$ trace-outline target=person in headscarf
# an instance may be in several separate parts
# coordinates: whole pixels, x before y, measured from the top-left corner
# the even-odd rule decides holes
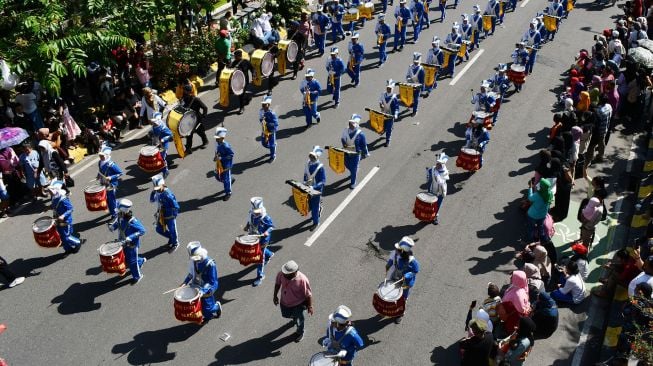
[[[551,165],[553,171],[557,171],[556,187],[554,195],[554,199],[555,205],[551,211],[551,215],[556,222],[564,220],[568,214],[573,180],[567,164],[560,164],[559,159],[552,159]]]
[[[487,323],[480,319],[472,319],[469,323],[469,336],[460,340],[459,343],[461,355],[461,366],[490,366],[490,355],[494,347],[494,338],[491,331],[488,330]]]
[[[601,95],[601,90],[597,87],[592,87],[589,92],[590,98],[590,105],[591,107],[595,107],[597,106],[599,102],[599,98]],[[596,74],[595,77],[599,77]]]
[[[583,132],[582,128],[578,126],[575,126],[571,128],[572,143],[569,150],[569,157],[570,175],[572,179],[572,188],[575,184],[574,182],[576,171],[576,167],[579,157],[580,147],[580,143]]]
[[[497,310],[502,323],[503,331],[508,334],[517,327],[520,318],[526,316],[531,312],[528,291],[528,284],[525,272],[517,270],[512,272],[511,279],[511,283],[502,296],[502,301]]]
[[[592,197],[587,203],[585,207],[582,209],[580,217],[579,217],[581,225],[580,230],[580,240],[586,247],[591,248],[594,237],[596,225],[600,222],[603,214],[603,209],[600,198]]]
[[[545,286],[544,282],[541,277],[539,269],[535,264],[531,263],[525,263],[523,269],[523,270],[527,277],[528,281],[528,285],[533,286],[539,291],[541,292],[545,290]]]
[[[533,306],[533,311],[531,318],[536,325],[536,329],[534,335],[535,337],[544,339],[549,337],[557,330],[559,319],[559,315],[557,305],[547,292],[540,292]]]
[[[583,112],[588,111],[591,104],[591,101],[589,92],[585,91],[581,91],[579,94],[579,99],[576,105],[576,109],[580,112]]]
[[[534,345],[534,336],[533,334],[536,328],[536,325],[530,318],[524,317],[519,320],[519,325],[515,333],[510,338],[499,343],[499,347],[502,348],[502,343],[507,342],[507,351],[505,352],[504,359],[509,366],[522,366],[531,350]]]
[[[499,317],[497,313],[497,306],[501,303],[500,290],[497,285],[489,281],[487,288],[487,293],[488,297],[483,301],[482,305],[482,309],[488,314],[490,319],[493,323],[493,325],[499,325],[500,321]]]
[[[549,236],[545,229],[544,222],[550,206],[553,200],[553,195],[551,191],[551,184],[549,180],[545,178],[539,180],[539,187],[538,191],[534,191],[532,181],[529,181],[528,201],[532,202],[527,212],[528,220],[528,236],[529,242],[535,241],[535,230],[538,229],[538,237],[541,242],[546,242],[550,240]]]
[[[547,177],[550,173],[550,163],[552,158],[549,150],[545,149],[539,151],[539,157],[540,161],[535,169],[535,175],[533,179],[533,184],[537,184],[542,177]]]

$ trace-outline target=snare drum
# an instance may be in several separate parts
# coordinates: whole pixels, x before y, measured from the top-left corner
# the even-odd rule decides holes
[[[174,311],[176,320],[194,322],[201,324],[203,319],[200,294],[199,290],[193,287],[181,287],[174,292]]]
[[[146,146],[140,149],[140,153],[137,164],[143,171],[150,173],[155,173],[161,170],[165,165],[165,163],[161,155],[158,147],[154,146]]]
[[[261,85],[263,77],[268,77],[272,73],[274,66],[274,59],[273,55],[269,52],[264,50],[255,50],[252,55],[251,60],[252,65],[255,71],[255,74],[253,78],[253,84],[257,86]]]
[[[514,64],[512,64],[509,69],[507,75],[509,80],[513,82],[513,83],[517,85],[521,85],[525,83],[526,73],[526,71],[525,66]]]
[[[120,275],[124,275],[127,269],[125,261],[125,257],[124,253],[123,248],[120,242],[110,242],[104,244],[98,249],[99,253],[100,261],[103,271],[107,273],[116,273]]]
[[[297,56],[298,51],[298,47],[296,43],[292,40],[282,40],[278,42],[278,47],[281,52],[278,54],[282,55],[285,54],[287,61],[291,63],[295,61]]]
[[[35,241],[39,246],[49,248],[53,248],[61,246],[61,239],[59,234],[56,229],[56,222],[53,218],[48,216],[44,216],[37,219],[33,224],[33,233]]]
[[[308,366],[337,366],[338,362],[335,358],[331,357],[327,357],[327,353],[325,352],[321,352],[314,354],[311,358],[308,364]]]
[[[405,299],[403,296],[403,290],[401,286],[398,286],[391,283],[382,282],[373,296],[373,307],[379,314],[388,317],[395,317],[402,316],[405,310]]]
[[[103,211],[107,209],[107,205],[106,186],[98,184],[88,185],[84,190],[84,194],[86,206],[89,211]]]
[[[490,112],[495,113],[496,113],[499,111],[501,104],[501,97],[498,93],[492,92],[488,92],[487,94],[494,99],[495,103],[493,107],[491,107]]]
[[[481,111],[473,111],[469,122],[480,124],[482,123],[485,128],[489,130],[491,130],[493,125],[492,126],[493,118],[493,113],[489,112]]]
[[[426,192],[422,192],[417,194],[414,205],[413,213],[418,220],[425,222],[432,222],[435,220],[438,210],[438,203],[437,205],[438,198],[436,195]]]
[[[254,235],[241,235],[236,238],[234,244],[233,244],[229,253],[230,257],[239,261],[241,265],[246,266],[255,263],[261,263],[262,259],[262,252],[259,243],[259,237]]]
[[[481,156],[479,152],[473,149],[466,148],[462,147],[459,155],[456,161],[456,166],[468,171],[475,171],[480,169]]]

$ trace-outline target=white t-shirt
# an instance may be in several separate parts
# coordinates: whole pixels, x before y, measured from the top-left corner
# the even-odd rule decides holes
[[[578,304],[578,303],[582,302],[585,297],[585,285],[583,280],[580,274],[575,274],[577,275],[572,275],[568,277],[564,286],[559,290],[564,294],[571,293],[574,304]]]
[[[578,258],[576,262],[578,266],[579,272],[583,280],[587,280],[589,274],[588,261],[582,258]]]
[[[642,271],[639,275],[634,278],[629,284],[628,289],[628,295],[630,296],[634,296],[634,292],[637,285],[641,283],[646,282],[653,287],[653,276],[649,275]]]

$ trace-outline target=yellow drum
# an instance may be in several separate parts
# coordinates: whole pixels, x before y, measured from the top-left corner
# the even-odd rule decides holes
[[[457,56],[460,58],[464,57],[466,53],[468,46],[471,43],[468,41],[463,40],[461,44],[459,50],[458,48]]]
[[[268,77],[272,73],[274,65],[274,59],[273,55],[269,52],[265,50],[255,50],[251,57],[251,62],[254,69],[253,85],[260,86],[264,77]]]
[[[181,159],[185,157],[185,151],[184,146],[182,142],[181,136],[179,132],[180,124],[186,110],[180,107],[177,107],[169,112],[167,119],[167,124],[171,131],[173,135],[173,141],[176,149]]]
[[[298,52],[298,47],[296,43],[292,40],[282,40],[278,42],[278,48],[279,50],[277,58],[278,71],[282,74],[286,72],[286,61],[291,63],[295,62]]]
[[[229,107],[229,99],[230,91],[236,95],[240,95],[244,92],[245,86],[245,75],[241,70],[235,69],[224,68],[221,73],[219,79],[220,100],[219,101],[220,105],[224,107]]]
[[[358,6],[359,17],[361,18],[365,18],[368,20],[372,20],[373,18],[374,4],[371,2],[367,2]]]
[[[358,8],[350,8],[344,14],[343,18],[343,22],[353,22],[359,20],[360,16]]]

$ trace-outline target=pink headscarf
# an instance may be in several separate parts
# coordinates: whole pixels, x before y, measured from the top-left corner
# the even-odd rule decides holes
[[[502,299],[503,303],[507,301],[511,302],[517,311],[522,314],[526,314],[530,312],[530,307],[528,291],[528,281],[525,272],[517,270],[513,272],[511,278],[511,285],[506,291]]]
[[[583,134],[583,130],[582,128],[578,126],[574,126],[571,130],[572,137],[574,142],[576,141],[580,141],[581,138]]]
[[[593,221],[596,217],[597,214],[601,214],[602,213],[602,209],[601,204],[598,198],[594,197],[592,197],[589,201],[585,207],[582,212],[584,218],[590,221]]]

